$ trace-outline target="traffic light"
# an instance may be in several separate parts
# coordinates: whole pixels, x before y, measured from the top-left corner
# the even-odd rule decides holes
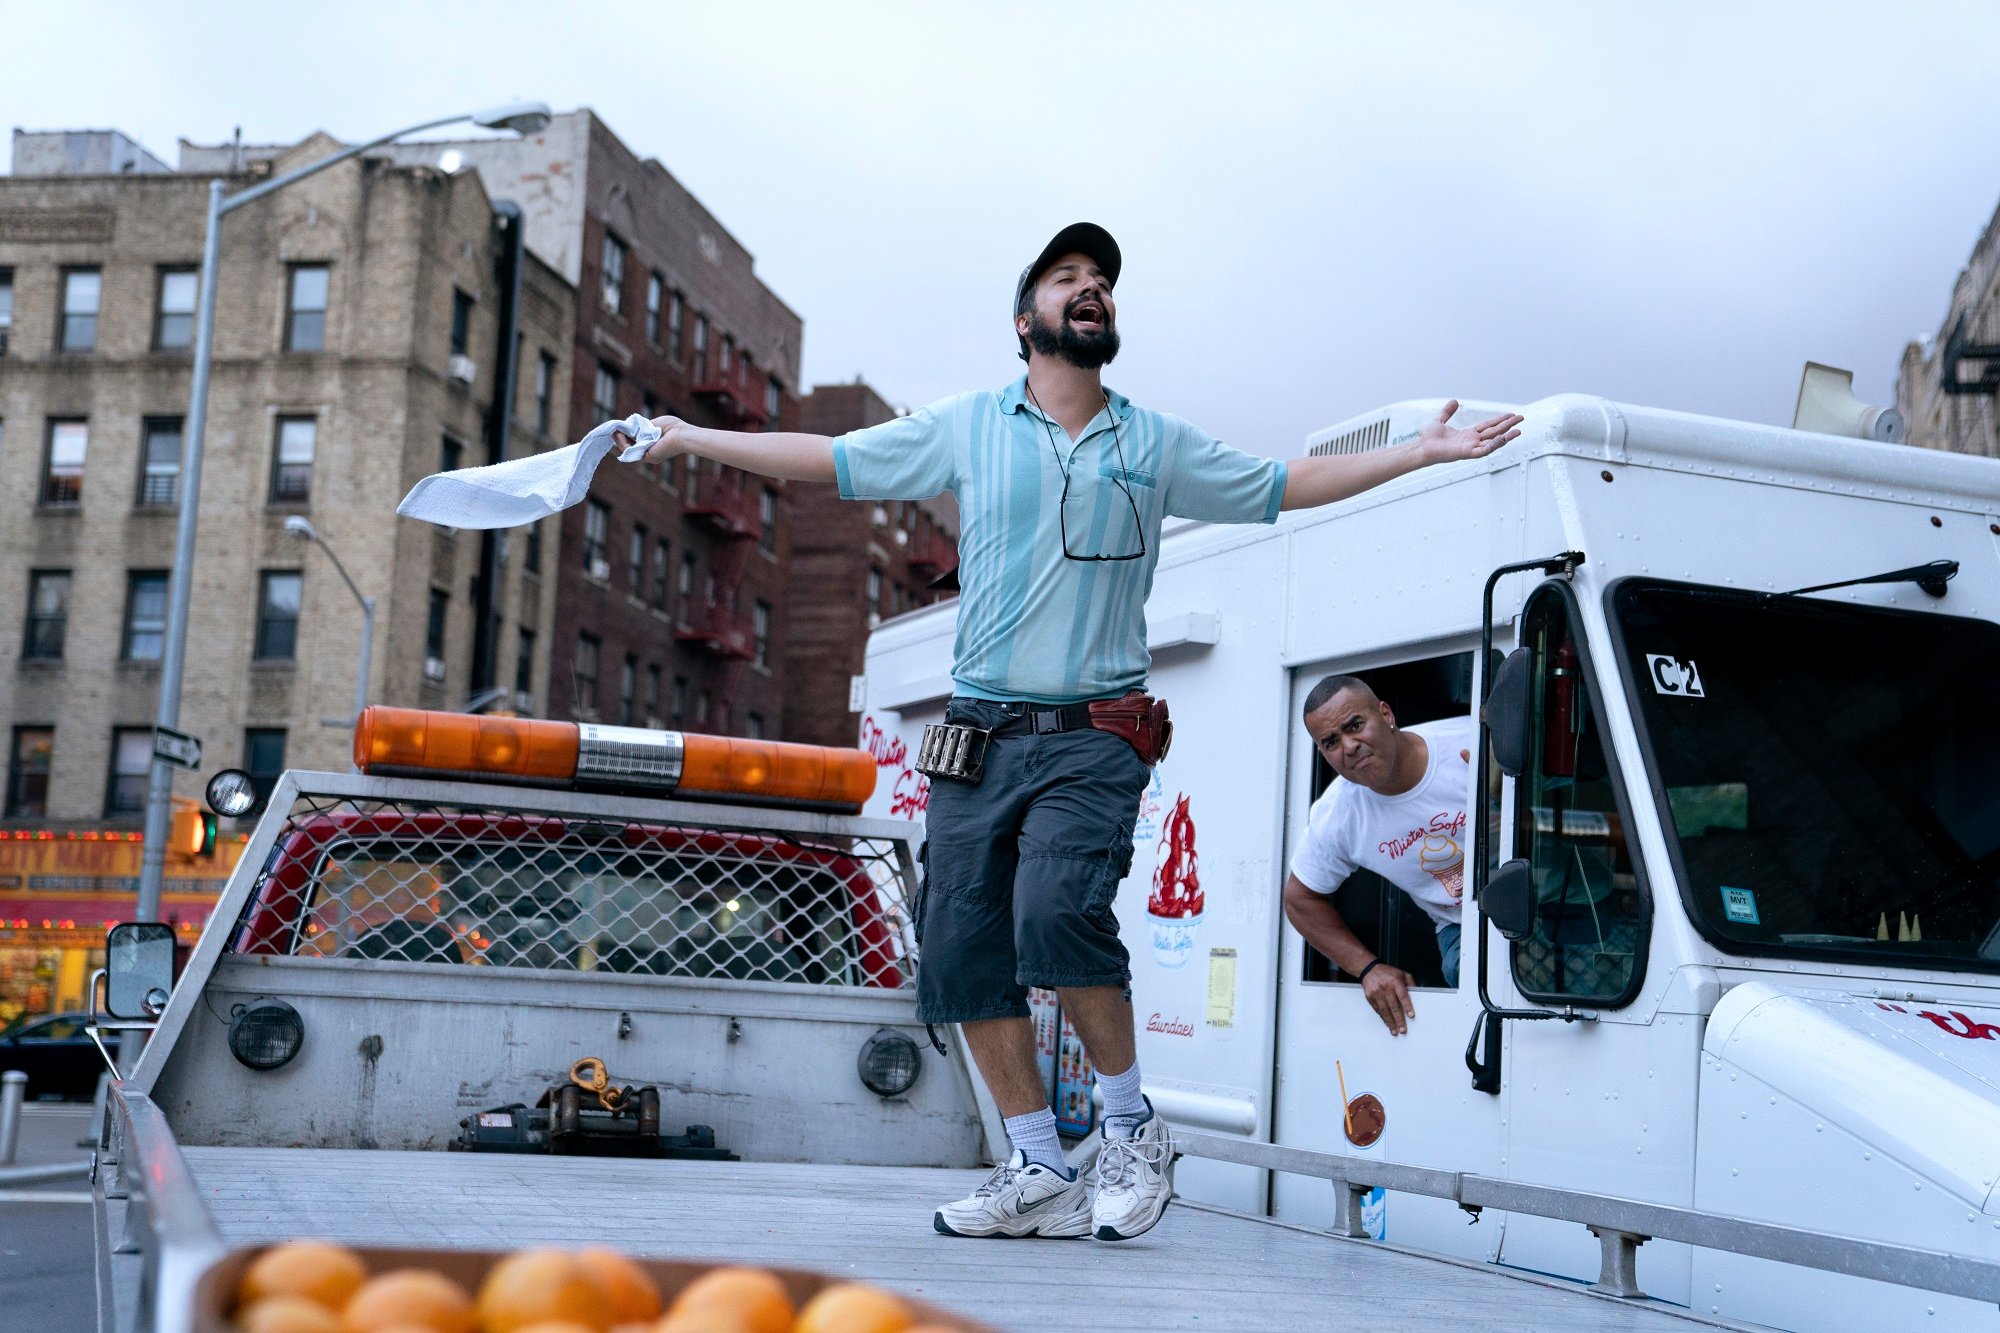
[[[218,822],[216,815],[198,804],[175,798],[167,844],[169,852],[189,861],[214,855],[217,838]]]

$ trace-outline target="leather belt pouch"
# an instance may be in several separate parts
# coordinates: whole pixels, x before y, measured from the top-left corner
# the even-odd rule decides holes
[[[1148,766],[1158,765],[1170,749],[1173,728],[1166,702],[1139,691],[1133,691],[1117,699],[1091,702],[1088,706],[1093,728],[1124,738]]]

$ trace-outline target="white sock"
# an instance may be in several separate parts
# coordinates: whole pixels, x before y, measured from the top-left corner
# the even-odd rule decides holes
[[[1114,1075],[1098,1071],[1097,1082],[1103,1093],[1105,1119],[1121,1118],[1137,1121],[1145,1118],[1151,1110],[1142,1092],[1139,1066],[1136,1062],[1127,1071]]]
[[[1004,1118],[1003,1124],[1011,1144],[1022,1153],[1028,1164],[1041,1164],[1067,1179],[1073,1178],[1073,1171],[1067,1166],[1057,1133],[1055,1117],[1051,1109],[1045,1107],[1024,1115]]]

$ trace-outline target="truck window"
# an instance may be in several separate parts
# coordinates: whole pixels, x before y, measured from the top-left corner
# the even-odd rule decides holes
[[[472,966],[492,966],[836,985],[904,986],[900,885],[891,848],[851,837],[820,847],[769,835],[484,814],[336,812],[295,816],[268,862],[234,946],[243,952]]]
[[[1688,911],[1704,936],[1735,953],[1825,958],[1868,966],[2000,970],[2000,638],[2000,625],[1959,616],[1891,610],[1818,597],[1761,597],[1725,589],[1627,579],[1612,589],[1611,608],[1641,736]]]
[[[1618,784],[1603,743],[1596,692],[1567,584],[1547,584],[1532,597],[1523,617],[1522,643],[1531,653],[1533,689],[1529,762],[1516,787],[1514,854],[1529,859],[1537,891],[1533,934],[1511,946],[1513,976],[1524,996],[1554,1002],[1588,1001],[1613,1007],[1630,1001],[1641,982],[1650,920],[1647,895],[1621,807]]]
[[[1435,928],[1427,914],[1394,884],[1365,868],[1352,874],[1333,894],[1334,905],[1350,929],[1386,962],[1410,973],[1419,987],[1446,986]],[[1389,702],[1400,724],[1409,725],[1472,713],[1472,652],[1462,652],[1355,671],[1383,699]],[[1355,979],[1306,942],[1304,948],[1303,980],[1310,982],[1355,983]],[[1312,757],[1311,798],[1316,800],[1336,777],[1332,769],[1316,751]],[[1310,682],[1327,673],[1324,669],[1301,674]],[[1301,728],[1296,737],[1310,748],[1310,741]]]

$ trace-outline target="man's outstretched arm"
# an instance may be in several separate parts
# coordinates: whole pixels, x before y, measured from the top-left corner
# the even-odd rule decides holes
[[[1519,436],[1520,414],[1504,414],[1468,428],[1453,429],[1447,424],[1459,406],[1455,399],[1447,404],[1438,418],[1425,424],[1416,440],[1392,448],[1351,455],[1301,458],[1287,461],[1286,485],[1280,508],[1288,510],[1316,507],[1352,497],[1393,479],[1431,464],[1483,457]]]
[[[683,454],[711,460],[744,471],[778,479],[821,482],[837,481],[832,437],[796,432],[737,432],[696,426],[675,417],[665,416],[652,419],[664,434],[647,452],[645,461],[659,463]]]

